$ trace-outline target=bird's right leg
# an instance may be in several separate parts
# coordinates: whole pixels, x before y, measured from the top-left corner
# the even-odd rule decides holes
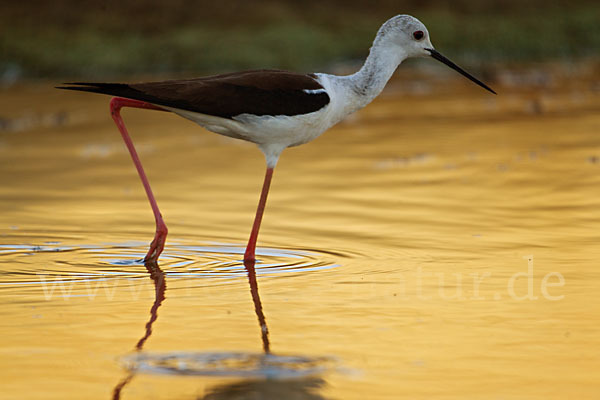
[[[168,231],[166,224],[164,222],[156,201],[136,150],[121,117],[120,113],[121,107],[127,107],[166,111],[166,110],[146,102],[130,99],[118,97],[111,98],[110,107],[111,115],[119,130],[128,149],[142,182],[154,214],[156,225],[156,230],[154,238],[146,255],[143,261],[156,261],[163,250]]]
[[[272,166],[267,166],[267,168],[261,193],[259,202],[250,237],[244,255],[244,262],[250,262],[256,260],[255,254],[256,244],[261,223],[271,182],[274,169]]]

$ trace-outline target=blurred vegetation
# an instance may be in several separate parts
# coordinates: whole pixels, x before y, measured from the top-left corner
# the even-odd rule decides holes
[[[259,0],[208,1],[204,0],[27,0],[19,2],[3,1],[0,5],[0,79],[58,77],[94,79],[132,75],[166,74],[192,75],[252,68],[280,68],[308,71],[325,68],[335,63],[364,57],[380,24],[393,15],[407,13],[416,16],[428,26],[434,43],[439,50],[467,66],[503,62],[525,62],[549,60],[576,60],[600,55],[600,1],[488,0],[395,0],[329,0],[281,1]]]

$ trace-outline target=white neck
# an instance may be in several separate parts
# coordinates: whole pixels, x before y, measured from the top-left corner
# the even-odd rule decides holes
[[[377,37],[364,64],[360,70],[353,74],[342,78],[352,104],[347,104],[351,108],[348,112],[353,112],[369,104],[373,99],[379,95],[399,65],[407,56],[400,48],[379,37]]]

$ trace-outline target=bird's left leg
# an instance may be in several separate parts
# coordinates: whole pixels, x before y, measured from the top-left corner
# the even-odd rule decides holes
[[[122,119],[120,113],[121,107],[127,107],[147,109],[163,111],[168,111],[146,102],[130,99],[118,97],[111,98],[110,106],[111,114],[125,142],[142,182],[151,205],[154,214],[156,225],[156,230],[154,238],[146,255],[143,261],[156,261],[163,250],[168,231],[166,224],[164,222],[156,201],[136,150]]]

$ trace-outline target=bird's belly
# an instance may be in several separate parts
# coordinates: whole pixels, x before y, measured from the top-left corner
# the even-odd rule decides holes
[[[209,115],[186,110],[169,107],[163,107],[183,117],[196,123],[206,129],[212,132],[233,138],[253,141],[250,139],[241,134],[245,131],[239,122],[229,119]]]
[[[329,126],[325,117],[326,114],[323,109],[312,113],[289,116],[280,115],[276,116],[259,116],[247,114],[236,116],[233,119],[241,123],[246,131],[246,134],[252,137],[252,141],[258,144],[277,143],[285,147],[295,146],[309,142],[322,134]]]
[[[178,109],[169,109],[177,114],[198,124],[208,130],[222,135],[255,143],[259,145],[275,145],[282,148],[300,145],[308,142],[319,136],[333,124],[328,111],[328,106],[322,109],[311,113],[289,116],[282,115],[272,116],[259,116],[251,114],[241,114],[229,119]]]

